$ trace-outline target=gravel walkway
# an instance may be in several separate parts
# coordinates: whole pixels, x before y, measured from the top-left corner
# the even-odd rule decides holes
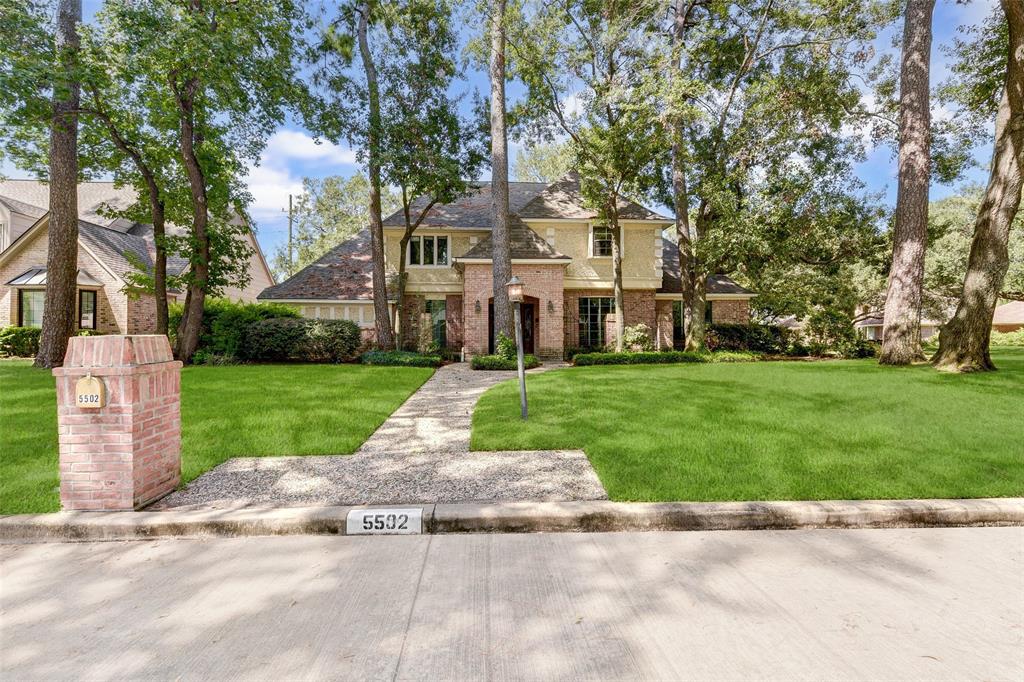
[[[472,409],[482,394],[494,384],[516,376],[514,372],[471,371],[465,362],[443,367],[382,424],[354,455],[348,456],[252,457],[231,459],[196,479],[185,488],[161,500],[153,509],[192,507],[221,508],[254,505],[293,506],[491,501],[548,501],[608,499],[606,493],[582,450],[469,452]],[[554,367],[544,366],[530,374]]]

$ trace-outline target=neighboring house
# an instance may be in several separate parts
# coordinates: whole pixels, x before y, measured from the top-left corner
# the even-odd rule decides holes
[[[151,270],[155,253],[152,226],[100,215],[112,209],[123,209],[135,202],[135,194],[130,188],[116,188],[111,182],[90,182],[79,185],[79,236],[77,318],[79,328],[126,334],[154,333],[156,326],[153,295],[126,292],[125,274],[135,270],[136,262]],[[49,217],[49,193],[47,184],[32,180],[0,180],[0,325],[40,326],[45,296]],[[254,301],[258,293],[275,281],[251,232],[246,239],[254,250],[249,266],[250,282],[244,289],[226,288],[223,295],[233,300]],[[168,275],[180,275],[188,265],[186,260],[173,257],[168,259]],[[168,292],[168,300],[177,300],[181,292]]]
[[[994,312],[993,325],[993,330],[1001,332],[1009,332],[1018,330],[1024,328],[1024,301],[1013,301],[997,307]]]
[[[602,347],[613,341],[614,309],[610,232],[595,223],[596,213],[584,206],[578,181],[571,176],[554,183],[510,183],[510,226],[513,272],[523,281],[526,297],[523,307],[525,351],[546,357],[562,357],[567,349]],[[384,220],[386,268],[392,281],[396,278],[399,258],[406,258],[408,277],[400,327],[405,344],[421,345],[424,339],[470,356],[491,352],[494,348],[492,287],[491,196],[489,183],[482,183],[465,196],[449,204],[433,206],[413,237],[406,254],[399,254],[399,241],[405,229],[400,211]],[[634,203],[624,200],[619,207],[623,247],[624,324],[646,323],[658,347],[671,347],[683,334],[677,320],[681,298],[678,249],[662,232],[674,222]],[[306,317],[354,320],[369,332],[374,326],[369,232],[365,230],[288,279],[261,292],[259,299],[295,304]],[[755,295],[723,275],[708,278],[709,318],[716,322],[749,322],[749,299]],[[412,207],[414,215],[424,203],[419,199]]]
[[[855,327],[865,339],[875,341],[881,341],[883,338],[883,331],[884,323],[882,315],[882,311],[878,311],[875,315],[862,319],[855,323]],[[922,318],[921,323],[921,339],[926,341],[937,335],[944,322],[937,321],[927,318]]]

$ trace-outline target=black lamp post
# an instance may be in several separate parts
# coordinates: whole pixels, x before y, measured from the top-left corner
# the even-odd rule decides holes
[[[527,405],[524,360],[521,313],[521,304],[524,298],[522,281],[514,274],[507,284],[508,296],[509,301],[514,304],[514,316],[515,336],[517,352],[517,367],[520,392],[521,418],[526,421],[528,412]]]

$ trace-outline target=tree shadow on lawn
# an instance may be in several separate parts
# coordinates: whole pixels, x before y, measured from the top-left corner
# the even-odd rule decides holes
[[[945,535],[913,552],[889,531],[732,531],[712,533],[656,533],[452,536],[392,538],[289,537],[4,546],[5,601],[3,668],[12,678],[214,678],[343,679],[544,678],[702,677],[721,670],[754,671],[770,677],[794,669],[848,674],[866,646],[902,637],[892,660],[920,665],[918,653],[943,642],[962,651],[951,665],[985,667],[985,649],[973,650],[1007,614],[994,612],[987,628],[952,628],[976,591],[990,591],[989,556],[954,575],[943,571],[946,555],[971,556],[967,535]],[[921,622],[922,611],[943,613],[941,631]]]

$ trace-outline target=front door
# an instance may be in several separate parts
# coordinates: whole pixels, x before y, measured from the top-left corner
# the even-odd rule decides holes
[[[524,353],[532,355],[535,351],[535,336],[536,320],[535,318],[536,308],[534,303],[521,303],[521,315],[523,330],[523,341]],[[489,305],[488,317],[489,335],[489,353],[493,354],[495,350],[494,317],[493,300]]]

